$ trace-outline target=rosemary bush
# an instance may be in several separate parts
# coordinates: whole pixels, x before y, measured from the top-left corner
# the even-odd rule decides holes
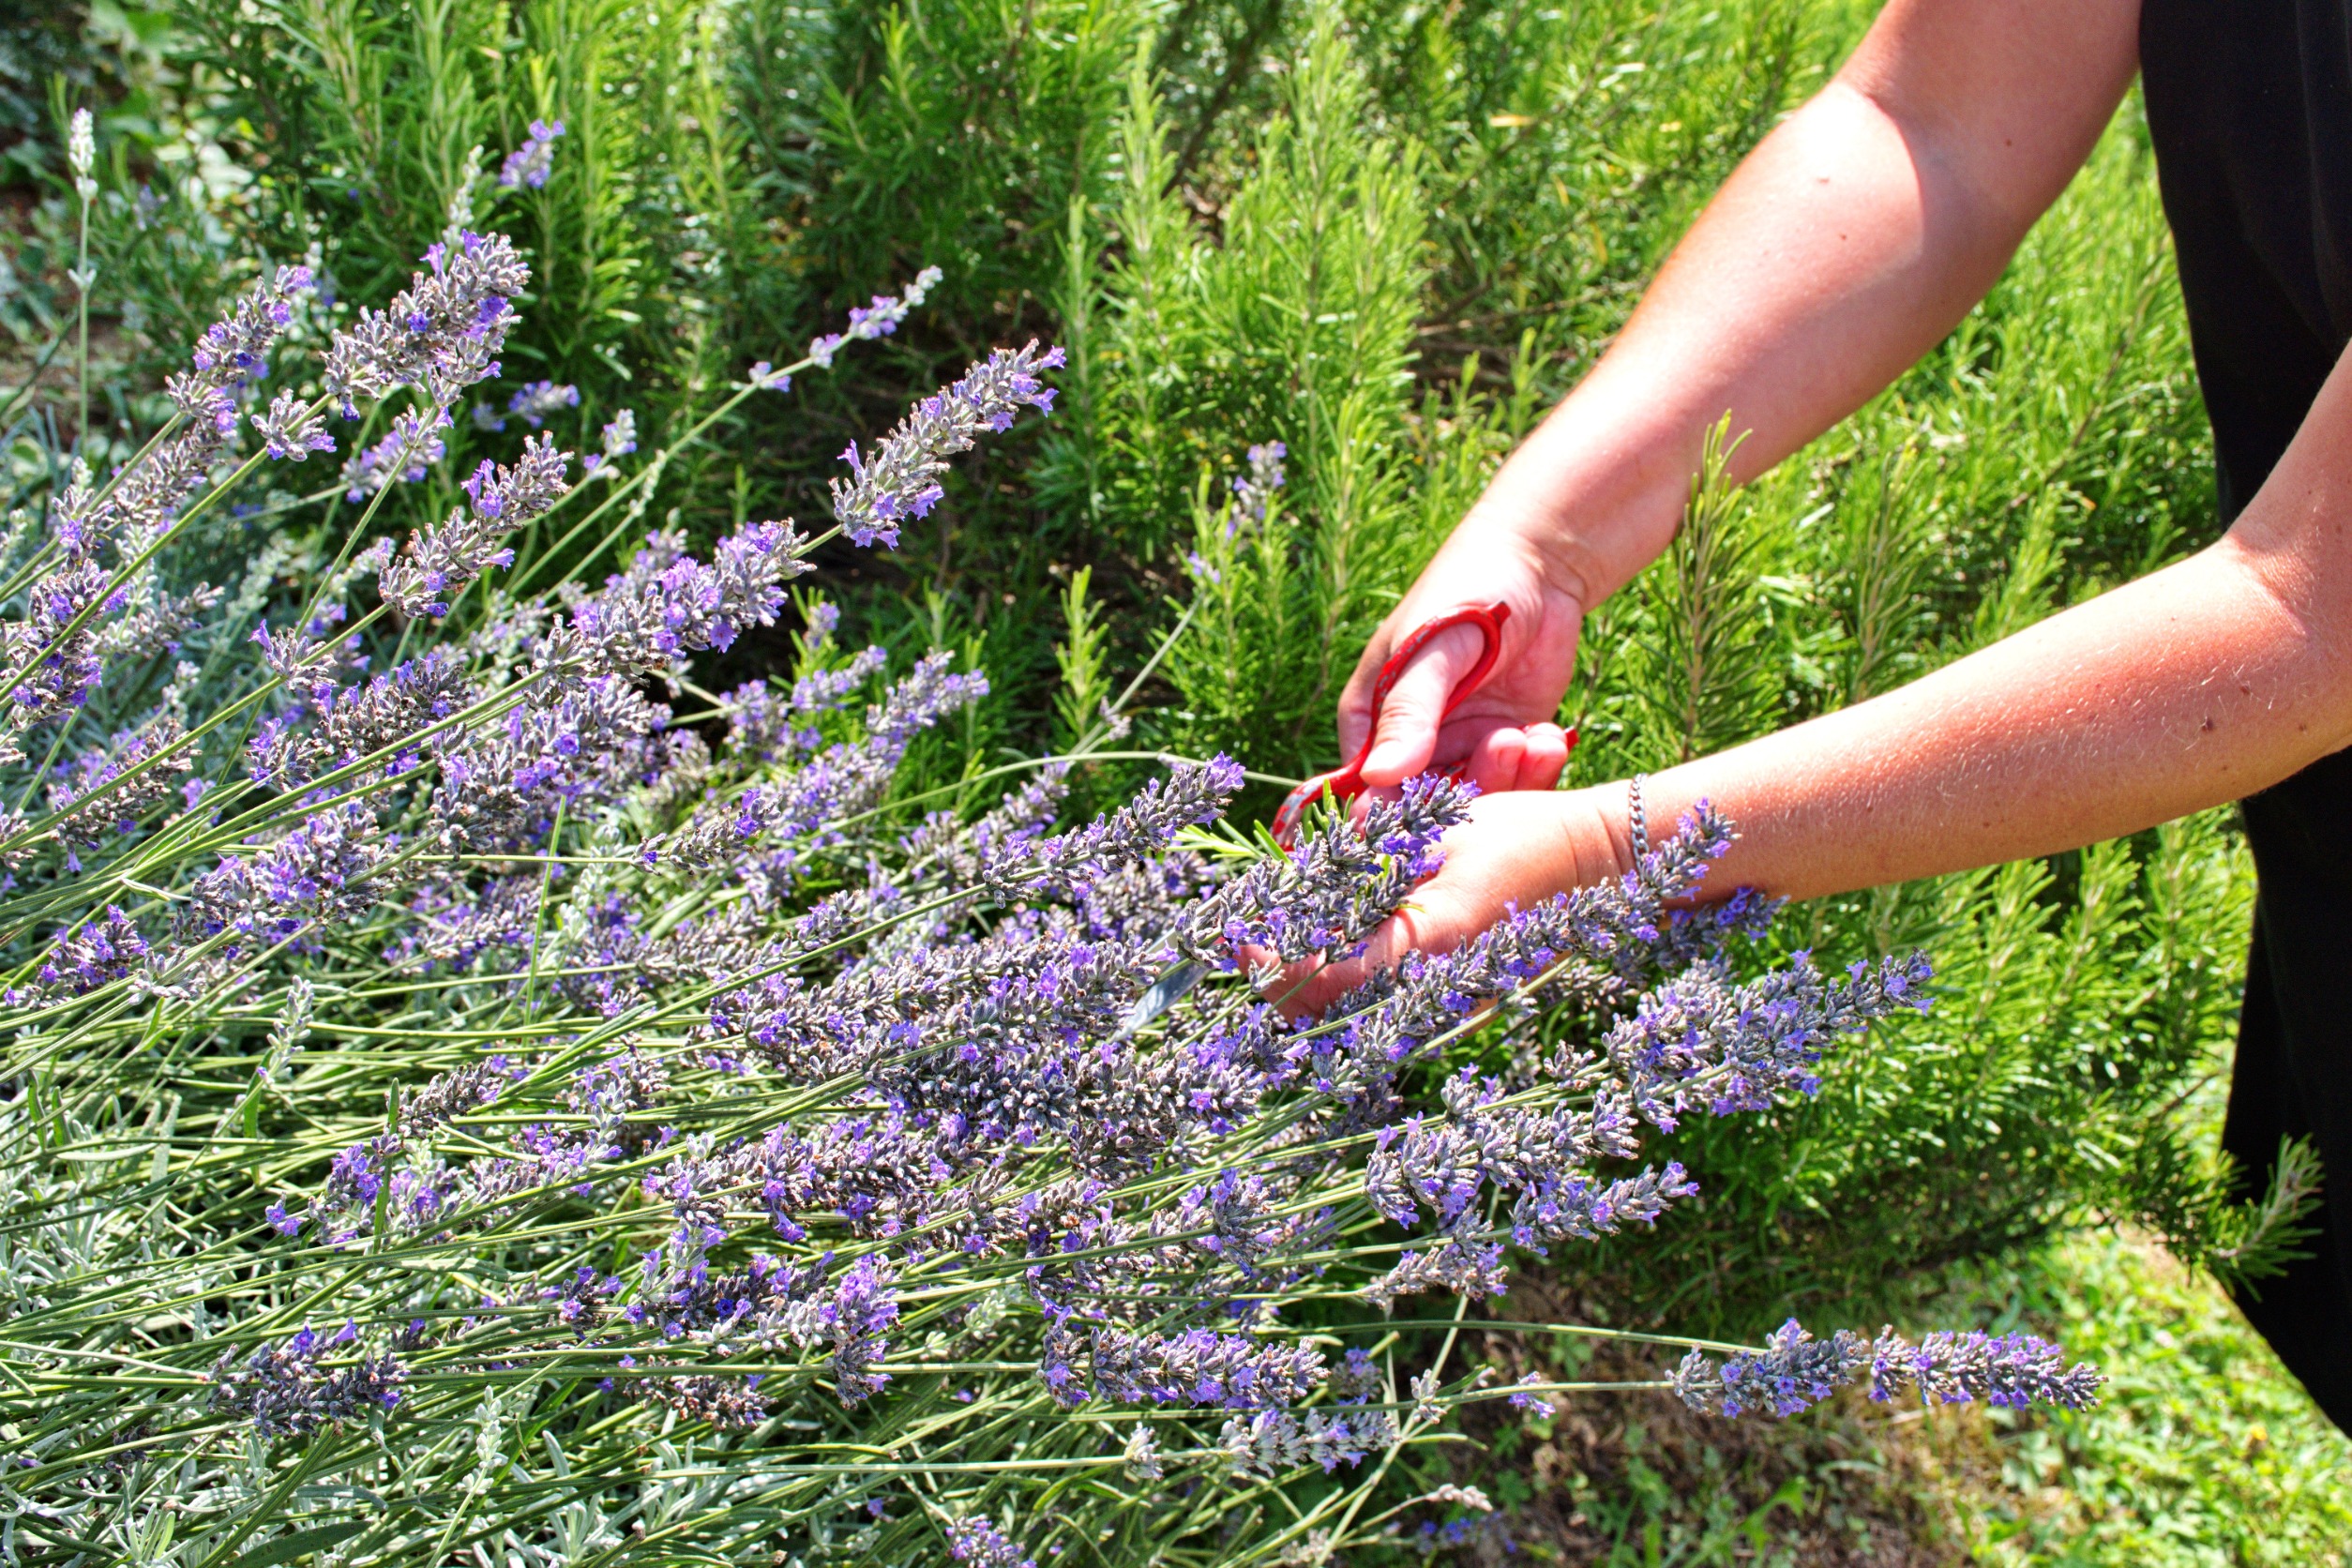
[[[1092,822],[1061,820],[1069,770],[1114,760],[1127,699],[1068,707],[1066,752],[996,763],[967,752],[935,789],[898,777],[910,750],[987,693],[987,675],[936,648],[890,676],[885,650],[845,646],[836,606],[791,588],[822,547],[888,548],[941,507],[950,460],[1053,406],[1060,349],[996,348],[839,463],[825,532],[746,520],[701,554],[641,515],[670,451],[639,454],[635,417],[502,367],[533,269],[505,235],[467,230],[462,203],[388,304],[321,306],[308,267],[266,266],[164,385],[173,415],[110,473],[62,456],[7,536],[5,652],[5,1552],[23,1561],[673,1561],[687,1557],[983,1562],[1318,1560],[1379,1535],[1405,1502],[1373,1503],[1396,1456],[1473,1399],[1541,1400],[1576,1383],[1500,1387],[1452,1360],[1447,1320],[1390,1316],[1400,1297],[1501,1289],[1507,1258],[1648,1228],[1695,1194],[1684,1167],[1643,1158],[1649,1134],[1816,1094],[1833,1041],[1929,1001],[1924,964],[1900,954],[1834,973],[1756,948],[1775,911],[1753,895],[1681,909],[1731,828],[1703,808],[1623,879],[1521,912],[1469,946],[1377,976],[1317,1018],[1289,1019],[1260,994],[1286,964],[1349,950],[1429,872],[1464,793],[1429,778],[1357,823],[1326,817],[1289,853],[1217,825],[1245,776],[1230,759],[1180,760]],[[1791,1321],[1757,1346],[1639,1335],[1681,1357],[1642,1382],[1724,1415],[1791,1415],[1854,1381],[1882,1397],[2085,1405],[2100,1378],[2026,1335],[1813,1336]],[[678,442],[892,337],[942,279],[927,269],[781,368],[751,363]],[[507,427],[437,517],[395,547],[387,499],[433,485],[456,422],[504,374]],[[698,661],[772,626],[792,629],[789,676],[711,692]],[[210,586],[245,505],[325,518]],[[491,176],[508,191],[551,182],[564,138],[542,121]],[[348,466],[322,499],[276,492],[318,457]],[[68,142],[78,200],[96,204],[88,116]],[[579,565],[619,541],[628,564],[589,588]]]

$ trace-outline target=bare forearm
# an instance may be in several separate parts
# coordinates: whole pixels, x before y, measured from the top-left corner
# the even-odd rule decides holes
[[[1660,775],[1645,783],[1645,799],[1654,822],[1710,798],[1737,820],[1741,836],[1713,879],[1726,889],[1742,884],[1802,898],[2040,855],[2133,832],[2261,790],[2352,741],[2342,649],[2279,594],[2236,539],[2068,611],[1891,694]]]
[[[2033,219],[2055,198],[2113,110],[2134,65],[2131,6],[2014,7],[1981,0],[1974,5],[1892,5],[1838,80],[1772,132],[1742,164],[1676,250],[1605,359],[1513,457],[1465,524],[1465,535],[1507,528],[1541,540],[1559,579],[1589,607],[1628,580],[1672,538],[1705,430],[1726,414],[1744,438],[1733,463],[1735,477],[1752,476],[1801,447],[1866,400],[1943,337],[1990,285]],[[2054,81],[2036,54],[2070,61]]]

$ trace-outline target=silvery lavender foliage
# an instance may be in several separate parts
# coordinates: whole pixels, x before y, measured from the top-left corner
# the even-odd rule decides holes
[[[1017,351],[1000,349],[951,385],[926,399],[880,445],[869,460],[854,443],[841,455],[853,473],[850,481],[831,481],[835,514],[852,541],[864,547],[879,541],[895,548],[902,520],[925,517],[945,493],[938,482],[951,455],[972,449],[981,430],[1007,430],[1021,405],[1050,413],[1054,391],[1040,381],[1038,372],[1062,366],[1064,352],[1057,346],[1040,354],[1035,340]]]
[[[2103,1376],[2087,1363],[2067,1366],[2059,1348],[2029,1335],[1934,1333],[1913,1345],[1886,1328],[1875,1343],[1847,1330],[1819,1341],[1792,1319],[1768,1337],[1765,1349],[1718,1359],[1694,1349],[1677,1368],[1672,1381],[1679,1396],[1695,1409],[1733,1416],[1754,1412],[1787,1418],[1818,1403],[1868,1371],[1871,1398],[1881,1402],[1913,1388],[1934,1403],[1962,1403],[1982,1399],[2002,1408],[2023,1409],[2039,1404],[2080,1410],[2096,1405]]]

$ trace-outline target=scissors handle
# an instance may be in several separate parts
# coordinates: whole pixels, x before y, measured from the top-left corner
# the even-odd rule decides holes
[[[1430,638],[1460,625],[1476,626],[1484,639],[1478,658],[1448,696],[1440,718],[1452,712],[1484,682],[1500,656],[1502,626],[1511,613],[1507,603],[1498,602],[1485,606],[1465,608],[1423,623],[1402,641],[1382,667],[1371,698],[1371,727],[1354,756],[1341,767],[1308,779],[1289,793],[1271,822],[1273,836],[1285,849],[1292,846],[1303,812],[1310,803],[1327,793],[1336,800],[1351,799],[1364,789],[1361,772],[1377,741],[1380,708],[1406,669]],[[1451,774],[1459,776],[1458,765]]]

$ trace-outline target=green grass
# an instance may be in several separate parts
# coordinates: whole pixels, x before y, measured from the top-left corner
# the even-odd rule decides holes
[[[2100,1362],[2111,1375],[2104,1403],[2096,1411],[2022,1420],[1996,1414],[1998,1482],[1965,1495],[1964,1515],[1983,1561],[2013,1565],[2145,1564],[2150,1568],[2352,1563],[2352,1441],[2331,1425],[2215,1285],[2187,1274],[2157,1248],[2114,1233],[2087,1233],[2051,1249],[1999,1283],[1996,1296],[2003,1310],[2057,1330],[2073,1352]]]

